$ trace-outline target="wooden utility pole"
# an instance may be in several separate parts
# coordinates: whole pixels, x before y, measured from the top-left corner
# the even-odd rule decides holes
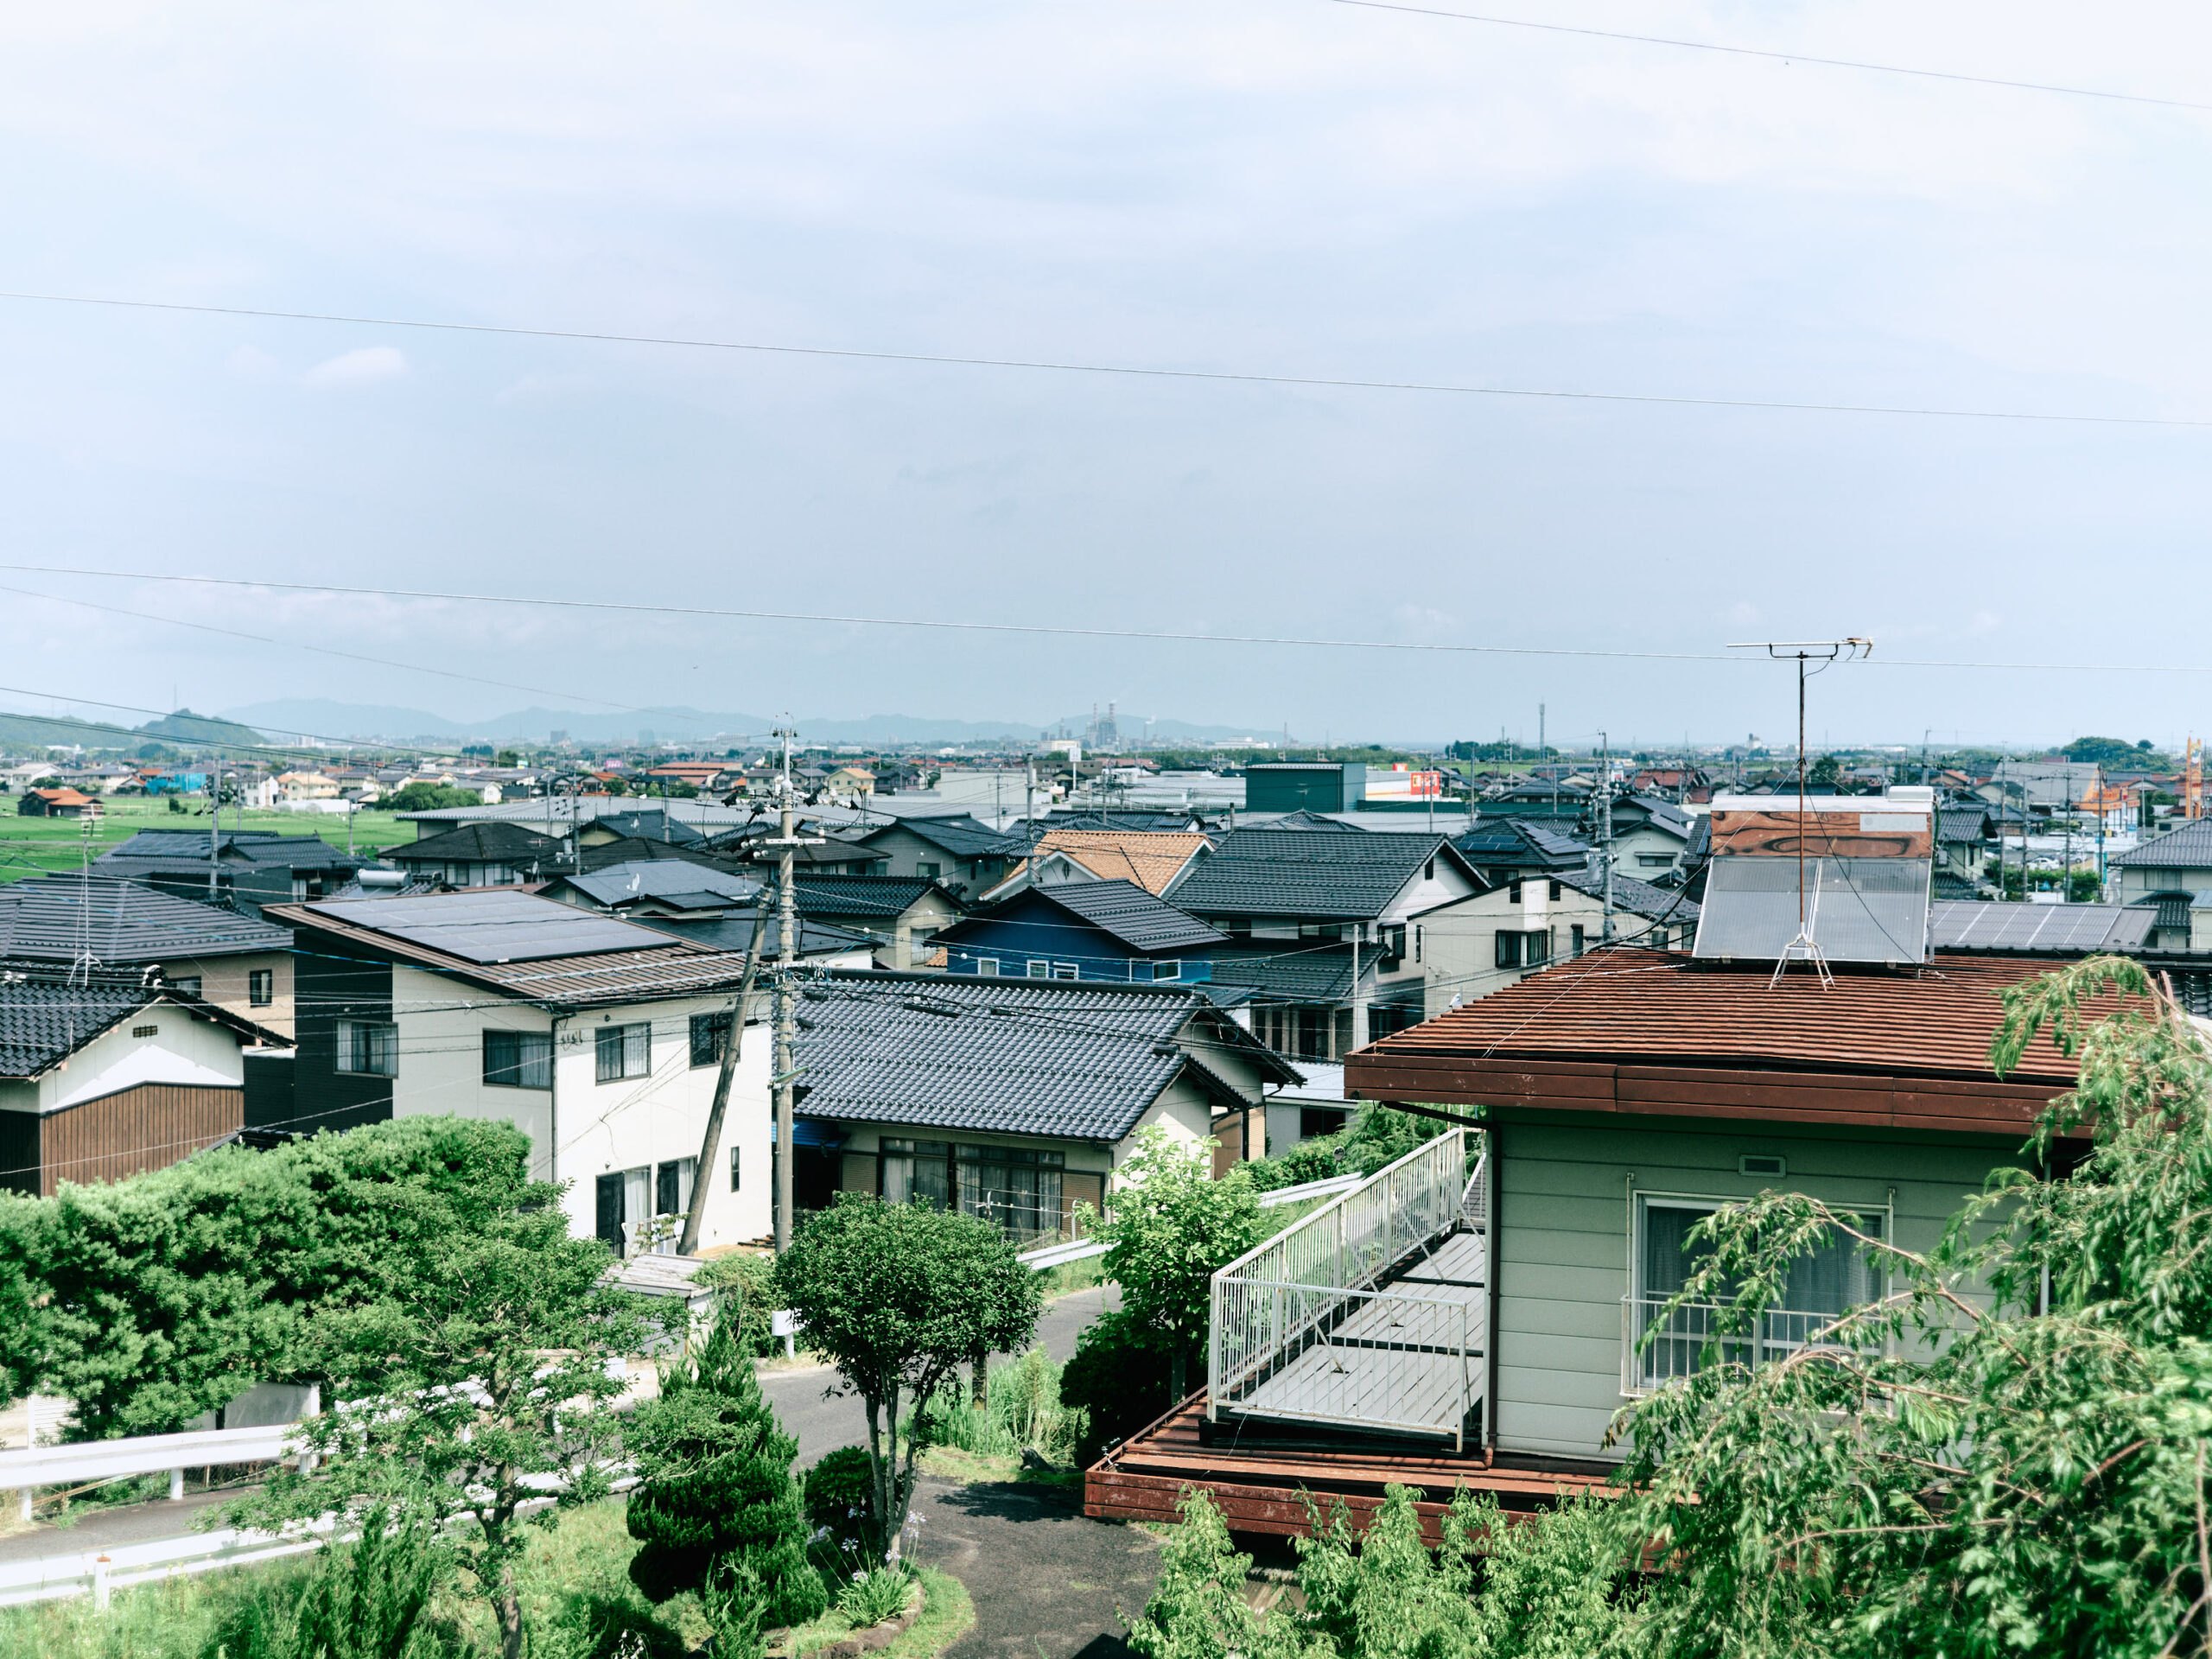
[[[717,1159],[729,1095],[741,1049],[747,1008],[757,975],[771,895],[765,885],[760,892],[741,982],[730,1010],[728,1030],[723,1035],[716,1083],[696,1167],[691,1195],[677,1251],[684,1256],[696,1254],[709,1185]]]

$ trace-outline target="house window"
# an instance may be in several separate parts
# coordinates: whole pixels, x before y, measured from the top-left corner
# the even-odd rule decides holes
[[[975,972],[980,976],[1000,976],[1000,963],[997,958],[980,957],[976,959]]]
[[[950,1203],[950,1144],[940,1141],[886,1138],[880,1141],[881,1195],[887,1202],[921,1203],[942,1210]]]
[[[1578,957],[1585,953],[1586,947],[1586,932],[1584,925],[1577,925],[1571,928],[1572,955]]]
[[[650,1075],[651,1023],[636,1022],[620,1025],[603,1025],[595,1031],[596,1082],[601,1084]]]
[[[549,1090],[553,1087],[553,1044],[550,1032],[486,1030],[482,1034],[482,1078],[485,1085]]]
[[[186,995],[195,997],[200,996],[203,981],[201,976],[188,976],[175,978],[169,982],[175,990]]]
[[[1180,980],[1180,961],[1155,962],[1152,968],[1152,978],[1156,982]]]
[[[661,1162],[656,1171],[656,1213],[664,1217],[687,1214],[692,1197],[696,1161],[694,1157]]]
[[[396,1024],[356,1020],[338,1021],[336,1068],[340,1072],[389,1077],[397,1075],[397,1035]]]
[[[934,880],[941,875],[941,863],[931,861],[918,861],[917,867],[918,875],[923,879]]]
[[[734,1144],[730,1150],[729,1191],[735,1193],[741,1190],[741,1147]]]
[[[1072,981],[1080,978],[1079,964],[1073,963],[1055,961],[1051,965],[1051,977],[1057,981]]]
[[[1675,860],[1672,855],[1663,854],[1638,854],[1637,860],[1639,866],[1645,868],[1664,868],[1672,865]]]
[[[957,1149],[957,1192],[959,1210],[997,1224],[1019,1242],[1056,1233],[1060,1228],[1064,1155],[1060,1152],[963,1144]]]
[[[1432,881],[1435,880],[1435,861],[1433,856],[1427,861],[1425,867],[1424,879]]]
[[[1522,881],[1519,879],[1514,879],[1509,884],[1509,902],[1516,905],[1522,903]]]
[[[1555,903],[1562,901],[1563,893],[1562,882],[1553,879],[1548,884],[1548,898],[1551,902]]]
[[[692,1015],[690,1021],[690,1065],[696,1068],[719,1065],[722,1057],[722,1043],[731,1026],[731,1015],[727,1010]]]
[[[1051,964],[1047,961],[1038,959],[1028,959],[1027,965],[1027,976],[1034,979],[1043,979],[1051,977]]]
[[[1546,929],[1523,931],[1501,930],[1495,934],[1495,965],[1500,969],[1542,966],[1550,957],[1550,931]]]
[[[159,1036],[159,1025],[151,1024],[133,1027],[131,1035],[133,1039],[145,1039]]]
[[[1669,948],[1669,931],[1663,927],[1655,927],[1651,931],[1650,943],[1652,948],[1663,950]]]
[[[271,1006],[274,1000],[274,969],[251,969],[248,975],[249,1004],[252,1007],[260,1007]]]
[[[1634,1290],[1630,1298],[1625,1377],[1632,1390],[1650,1389],[1700,1370],[1708,1344],[1722,1360],[1751,1364],[1777,1359],[1813,1342],[1842,1312],[1882,1295],[1883,1279],[1851,1240],[1834,1237],[1800,1255],[1789,1266],[1778,1302],[1734,1331],[1721,1330],[1735,1290],[1722,1285],[1713,1301],[1687,1303],[1668,1313],[1667,1306],[1710,1255],[1711,1244],[1690,1237],[1696,1224],[1719,1207],[1719,1199],[1638,1194],[1631,1245]],[[1887,1214],[1860,1211],[1861,1229],[1877,1238],[1887,1237]],[[1649,1345],[1637,1352],[1637,1344],[1656,1320],[1662,1322]]]
[[[639,1242],[637,1231],[647,1218],[652,1168],[648,1166],[598,1175],[595,1185],[596,1235],[620,1257],[632,1254]]]

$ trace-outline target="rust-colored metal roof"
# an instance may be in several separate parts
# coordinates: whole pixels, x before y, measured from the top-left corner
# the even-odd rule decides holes
[[[1629,950],[1599,952],[1569,961],[1365,1048],[1351,1058],[1349,1081],[1370,1094],[1396,1060],[1440,1059],[1464,1063],[1510,1058],[1995,1080],[1987,1053],[2001,1019],[2003,989],[2047,969],[2047,963],[1948,955],[1935,957],[1917,976],[1840,974],[1826,987],[1808,969],[1796,969],[1770,987],[1770,971],[1703,966],[1680,954]],[[2072,1084],[2076,1065],[2039,1038],[2006,1081]]]

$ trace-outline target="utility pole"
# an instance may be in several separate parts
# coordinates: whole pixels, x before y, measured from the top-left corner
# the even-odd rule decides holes
[[[1603,888],[1603,910],[1601,927],[1601,943],[1609,945],[1614,938],[1614,903],[1612,843],[1612,789],[1610,767],[1609,735],[1600,731],[1601,764],[1599,785],[1600,810],[1599,838]]]
[[[220,754],[210,765],[207,786],[210,821],[208,886],[208,899],[211,904],[217,900],[219,886],[220,771]]]
[[[696,1254],[712,1173],[715,1167],[729,1093],[741,1049],[747,1009],[757,976],[771,896],[765,884],[759,896],[754,923],[740,988],[731,1008],[729,1030],[724,1035],[716,1083],[696,1170],[691,1196],[677,1251],[686,1257]]]
[[[820,843],[821,837],[801,838],[796,832],[794,791],[791,776],[791,729],[784,728],[773,734],[782,741],[782,767],[779,785],[779,836],[768,843],[778,848],[778,958],[774,988],[772,1064],[775,1130],[775,1189],[774,1245],[779,1253],[790,1246],[794,1210],[793,1082],[795,1078],[795,969],[798,959],[793,868],[797,847]]]

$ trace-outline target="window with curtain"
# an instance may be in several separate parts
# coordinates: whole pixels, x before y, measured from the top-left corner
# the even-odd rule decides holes
[[[885,1137],[880,1142],[881,1195],[887,1202],[918,1202],[942,1209],[950,1202],[950,1146],[946,1142]]]
[[[482,1034],[482,1080],[486,1085],[550,1091],[553,1085],[553,1044],[550,1032],[486,1030]]]
[[[721,1046],[731,1027],[731,1015],[727,1010],[691,1015],[690,1022],[690,1064],[693,1068],[719,1065],[721,1058]]]
[[[1832,1236],[1791,1262],[1779,1301],[1739,1328],[1722,1334],[1722,1317],[1738,1293],[1733,1281],[1725,1281],[1701,1301],[1666,1312],[1667,1306],[1711,1255],[1711,1245],[1690,1237],[1697,1224],[1719,1207],[1718,1202],[1643,1197],[1637,1202],[1636,1281],[1629,1323],[1630,1348],[1663,1313],[1664,1321],[1648,1349],[1632,1357],[1632,1373],[1638,1387],[1651,1388],[1700,1369],[1708,1344],[1723,1360],[1747,1363],[1775,1359],[1811,1341],[1840,1313],[1883,1294],[1883,1278],[1851,1239]],[[1886,1217],[1877,1211],[1861,1215],[1862,1231],[1884,1237]]]
[[[1056,1233],[1060,1227],[1064,1154],[1026,1148],[962,1144],[957,1150],[957,1188],[960,1210],[997,1224],[1018,1240]]]
[[[595,1029],[596,1081],[601,1084],[647,1076],[651,1071],[651,1025],[647,1021],[617,1025],[603,1025]]]
[[[390,1077],[397,1075],[397,1037],[396,1024],[359,1020],[340,1020],[337,1026],[336,1069],[341,1072]]]

